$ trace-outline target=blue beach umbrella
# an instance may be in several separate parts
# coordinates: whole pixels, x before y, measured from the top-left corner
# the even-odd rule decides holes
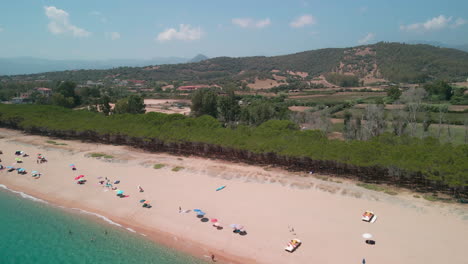
[[[197,214],[199,216],[204,216],[206,213],[202,211],[198,211]]]
[[[199,209],[193,209],[194,212],[201,212],[201,210]],[[8,167],[7,166],[7,168],[8,168]]]
[[[118,190],[117,193],[117,195],[120,195],[124,193],[122,190]]]
[[[7,166],[6,168],[9,169],[15,169],[15,168],[11,166]]]
[[[22,172],[26,170],[22,168],[21,168],[17,170],[20,172]]]

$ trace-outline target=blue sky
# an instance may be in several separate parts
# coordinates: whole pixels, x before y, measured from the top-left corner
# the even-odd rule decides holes
[[[438,41],[450,44],[468,44],[468,1],[462,0],[410,0],[330,0],[326,1],[308,0],[285,0],[281,1],[245,0],[228,1],[220,0],[165,1],[152,0],[5,0],[0,2],[0,57],[29,56],[54,59],[119,59],[123,58],[146,59],[171,56],[192,57],[199,53],[212,57],[219,56],[242,56],[287,54],[307,50],[330,47],[345,47],[382,41],[395,41],[402,42],[414,40]]]

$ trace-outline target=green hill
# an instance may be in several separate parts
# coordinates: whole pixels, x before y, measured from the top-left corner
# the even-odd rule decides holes
[[[104,70],[84,70],[53,72],[38,74],[0,77],[4,79],[29,80],[27,79],[70,80],[80,82],[88,80],[125,79],[138,79],[158,81],[185,81],[195,83],[214,83],[218,81],[227,79],[242,80],[252,80],[256,77],[263,78],[272,78],[272,70],[278,75],[291,76],[291,72],[303,72],[308,74],[307,79],[333,72],[340,74],[353,75],[366,82],[379,81],[406,82],[414,83],[437,79],[446,79],[452,81],[466,80],[468,76],[468,53],[463,51],[420,44],[416,45],[380,42],[376,44],[346,48],[332,48],[315,50],[280,56],[265,57],[261,56],[233,58],[227,57],[220,57],[204,60],[199,62],[168,65],[164,65],[156,67],[123,67]]]

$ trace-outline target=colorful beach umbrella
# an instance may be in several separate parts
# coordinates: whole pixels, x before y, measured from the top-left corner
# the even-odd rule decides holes
[[[198,209],[193,209],[194,212],[200,212],[202,210]]]
[[[39,171],[33,171],[30,173],[35,174],[39,173],[37,172]]]
[[[75,167],[75,165],[73,164],[68,165],[71,167]]]
[[[216,219],[213,219],[209,220],[213,223],[215,223],[219,221]]]
[[[120,195],[124,193],[122,190],[117,190],[117,195]]]
[[[206,213],[202,211],[198,211],[197,214],[199,216],[204,216]]]
[[[149,204],[151,202],[149,201],[145,201],[144,204]]]
[[[139,203],[143,203],[147,200],[143,199],[139,201],[141,202]]]
[[[84,175],[80,175],[76,177],[73,179],[78,180],[84,177]]]
[[[6,168],[9,169],[15,169],[15,168],[11,166],[7,166]]]

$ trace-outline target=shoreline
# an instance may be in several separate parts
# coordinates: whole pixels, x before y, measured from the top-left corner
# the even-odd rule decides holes
[[[33,190],[25,189],[10,183],[10,187],[0,183],[0,188],[4,189],[9,192],[19,195],[24,199],[29,199],[35,202],[40,202],[59,209],[67,213],[85,214],[91,221],[96,221],[104,223],[106,225],[111,225],[123,230],[139,235],[157,244],[191,256],[200,260],[207,261],[203,256],[209,257],[209,254],[214,254],[216,258],[216,263],[227,264],[243,264],[260,263],[255,261],[229,254],[213,248],[209,248],[201,243],[166,232],[132,224],[125,220],[118,218],[114,218],[102,211],[98,212],[91,208],[80,208],[81,205],[67,202],[60,202],[48,196],[38,192],[34,192]],[[179,241],[185,242],[182,244],[178,244]]]
[[[24,159],[24,166],[28,171],[37,170],[45,174],[37,181],[29,175],[22,175],[0,171],[0,184],[44,200],[54,205],[76,208],[101,215],[121,225],[130,232],[134,231],[159,244],[193,256],[204,261],[213,253],[219,263],[241,264],[264,263],[272,264],[297,263],[345,263],[361,261],[364,256],[368,262],[383,264],[397,263],[420,264],[436,264],[443,260],[462,264],[460,252],[468,245],[468,206],[428,202],[422,199],[417,199],[406,193],[394,196],[357,187],[354,181],[329,180],[319,174],[311,176],[269,167],[263,167],[225,161],[147,152],[129,147],[90,143],[76,140],[62,140],[41,136],[24,134],[15,130],[0,129],[0,143],[3,151],[2,164],[7,166],[14,162],[15,150],[23,150],[32,156]],[[178,213],[179,205],[184,209],[200,208],[207,212],[207,218],[218,218],[225,228],[217,231],[208,223],[203,223],[192,213],[184,214]],[[130,196],[123,199],[98,183],[98,179],[105,176],[122,182],[117,186]],[[360,216],[364,210],[374,210],[380,217],[375,224],[362,223]],[[284,246],[289,240],[297,237],[303,241],[303,245],[293,253],[284,252]],[[233,223],[245,225],[249,234],[245,236],[234,235],[228,226]],[[361,235],[368,232],[375,234],[378,246],[370,247],[363,242]],[[34,161],[36,153],[42,153],[50,161],[44,164],[38,164]],[[88,182],[84,185],[77,185],[73,179],[80,174],[86,175]],[[111,155],[112,159],[99,159],[90,157],[92,153],[103,153]],[[154,206],[150,209],[141,208],[140,199],[147,199]],[[72,163],[77,165],[78,171],[72,171],[68,166]],[[136,189],[141,184],[145,190],[142,194]],[[154,169],[154,164],[163,164],[164,168]],[[228,186],[220,192],[214,190],[220,186]],[[55,139],[59,145],[47,143]],[[296,231],[291,234],[291,225]]]

